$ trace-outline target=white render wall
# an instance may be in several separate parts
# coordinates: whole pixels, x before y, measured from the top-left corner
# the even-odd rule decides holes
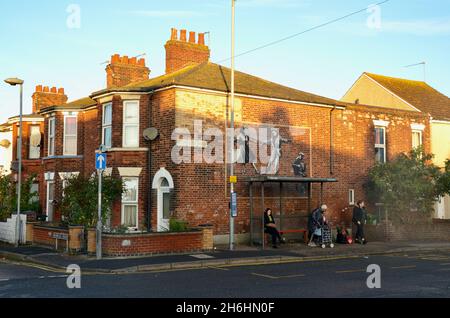
[[[10,219],[8,217],[7,222],[0,222],[0,241],[7,242],[11,244],[15,244],[15,235],[16,223],[17,215],[12,215]],[[20,235],[20,243],[26,243],[26,224],[27,216],[25,215],[20,215],[21,224]]]
[[[10,169],[12,158],[12,131],[7,131],[5,132],[0,132],[0,141],[4,140],[5,139],[10,141],[11,145],[7,148],[0,146],[0,174],[8,175],[10,173]]]

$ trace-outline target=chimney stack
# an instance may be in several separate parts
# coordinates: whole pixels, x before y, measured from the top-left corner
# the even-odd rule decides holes
[[[128,56],[121,56],[118,54],[114,54],[111,58],[110,64],[106,67],[107,79],[107,88],[116,87],[122,87],[135,82],[145,81],[145,80],[149,79],[150,71],[148,67],[146,67],[145,59],[140,57],[139,61],[136,57],[129,58]]]
[[[204,33],[198,33],[198,41],[196,38],[196,33],[192,31],[189,32],[189,38],[187,42],[187,31],[184,29],[180,30],[180,35],[178,40],[178,30],[172,27],[170,40],[165,44],[166,54],[166,74],[174,72],[183,68],[191,64],[198,64],[209,61],[210,55],[210,49],[205,44],[205,38]]]
[[[47,107],[53,106],[57,106],[62,105],[67,103],[68,98],[65,94],[64,88],[60,88],[52,87],[51,89],[47,86],[43,87],[42,85],[37,85],[35,91],[32,96],[32,110],[33,114],[37,114],[43,109]]]

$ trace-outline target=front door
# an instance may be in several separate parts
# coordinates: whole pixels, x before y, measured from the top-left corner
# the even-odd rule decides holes
[[[170,221],[170,188],[168,187],[160,187],[158,190],[158,230],[159,232],[168,231],[170,230],[169,219]]]
[[[51,222],[53,221],[54,213],[54,203],[53,205],[54,197],[54,181],[48,181],[47,184],[47,194],[46,207],[47,217],[47,221]]]

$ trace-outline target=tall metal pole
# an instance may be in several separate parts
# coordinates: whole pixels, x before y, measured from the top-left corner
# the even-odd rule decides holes
[[[235,0],[231,0],[232,4],[232,27],[231,34],[232,32],[231,47],[231,129],[233,136],[234,141],[234,113],[235,81],[235,21]],[[230,229],[229,246],[230,250],[234,250],[234,218],[231,212],[231,199],[234,192],[234,183],[230,182]],[[230,176],[234,176],[234,142],[231,145],[231,159]]]
[[[98,184],[98,219],[97,223],[96,244],[96,257],[99,261],[102,257],[102,237],[101,239],[102,231],[102,178],[103,170],[99,169],[98,172],[98,179],[99,177]]]
[[[20,218],[21,202],[22,168],[22,132],[23,128],[22,124],[23,94],[23,84],[20,84],[20,104],[19,127],[19,134],[18,151],[17,149],[18,155],[18,173],[17,208],[16,231],[15,245],[19,247],[20,239]]]

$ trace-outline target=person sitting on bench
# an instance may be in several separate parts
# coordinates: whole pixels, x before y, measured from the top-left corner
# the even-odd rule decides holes
[[[281,244],[285,243],[285,241],[281,236],[276,226],[275,221],[272,215],[272,210],[269,208],[267,208],[264,213],[264,221],[265,233],[271,234],[272,238],[272,244],[273,248],[277,248],[277,238]]]

